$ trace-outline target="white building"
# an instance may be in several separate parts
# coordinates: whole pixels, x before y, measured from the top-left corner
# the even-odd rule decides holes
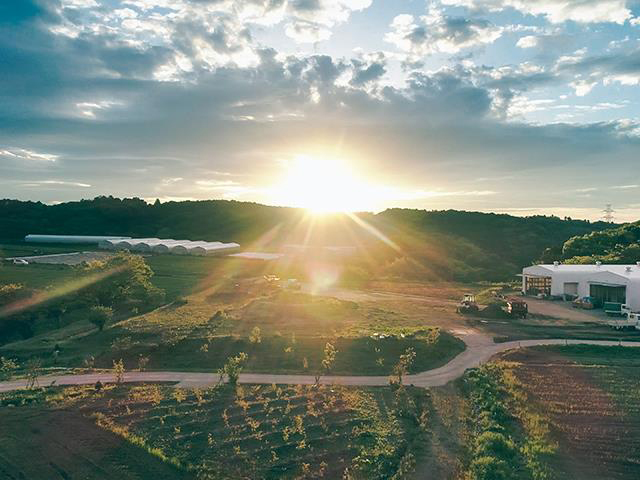
[[[602,302],[611,302],[626,303],[633,312],[640,311],[640,262],[633,265],[614,265],[597,263],[589,265],[565,265],[557,263],[551,264],[537,265],[524,268],[522,274],[522,291],[526,294],[536,294],[540,293],[555,296],[569,295],[582,297],[590,296]]]

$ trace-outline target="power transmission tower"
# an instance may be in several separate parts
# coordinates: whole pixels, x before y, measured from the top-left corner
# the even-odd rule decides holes
[[[615,210],[614,211],[611,204],[607,204],[605,209],[603,211],[604,215],[603,216],[604,221],[609,223],[613,223]]]

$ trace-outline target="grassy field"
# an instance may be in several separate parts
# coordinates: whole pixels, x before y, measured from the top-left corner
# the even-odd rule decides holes
[[[21,284],[36,289],[44,289],[59,286],[73,279],[77,278],[77,274],[75,270],[67,266],[63,265],[35,264],[23,265],[5,264],[0,265],[0,284],[11,283]]]
[[[152,283],[165,291],[169,300],[214,286],[222,280],[255,276],[261,276],[265,274],[280,274],[297,273],[290,267],[286,269],[279,263],[223,257],[205,257],[156,254],[144,254],[145,261],[154,271]],[[15,265],[8,263],[0,263],[0,283],[21,283],[36,289],[58,286],[76,275],[74,269],[61,265],[45,265],[41,264]],[[0,244],[0,258],[19,256],[30,256],[82,251],[97,251],[96,245],[58,245],[17,243],[15,244]]]
[[[110,386],[97,393],[93,387],[77,387],[36,392],[22,392],[0,395],[0,418],[7,419],[0,434],[0,445],[0,467],[15,474],[29,474],[28,478],[53,478],[50,472],[63,470],[69,478],[111,478],[118,468],[105,472],[105,468],[116,462],[136,463],[127,478],[181,478],[181,472],[189,472],[189,478],[274,478],[341,478],[348,472],[351,478],[386,479],[412,470],[416,457],[425,449],[424,434],[428,426],[431,399],[426,391],[409,388],[358,389],[335,386],[262,386],[222,387],[200,391],[186,391],[166,386]],[[44,441],[52,426],[56,427],[51,448],[43,457],[50,461],[59,450],[65,451],[54,463],[28,460],[24,447]],[[20,435],[25,426],[19,421],[27,419],[31,433]],[[84,477],[85,470],[92,460],[94,470]],[[80,440],[86,441],[85,447],[73,449]]]
[[[227,358],[240,352],[248,353],[247,370],[256,372],[311,373],[318,371],[326,342],[331,342],[338,350],[333,372],[340,374],[390,374],[401,353],[412,347],[417,355],[412,371],[422,371],[441,366],[464,349],[464,343],[443,330],[423,324],[423,319],[380,308],[377,304],[359,303],[284,291],[265,289],[261,283],[249,282],[241,288],[218,289],[189,297],[186,302],[173,305],[111,325],[100,333],[85,320],[69,325],[63,332],[55,330],[32,338],[0,347],[0,354],[23,361],[34,355],[43,359],[45,366],[61,366],[82,367],[86,358],[94,357],[96,367],[111,367],[114,360],[123,359],[127,368],[136,368],[140,357],[149,357],[148,368],[199,371],[212,371],[222,366]],[[61,349],[57,360],[52,356],[55,344]],[[256,339],[256,328],[260,333]]]

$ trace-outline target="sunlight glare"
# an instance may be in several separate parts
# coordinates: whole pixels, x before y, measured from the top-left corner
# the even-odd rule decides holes
[[[314,213],[330,213],[362,211],[375,209],[376,199],[374,189],[357,176],[350,166],[342,160],[328,157],[316,157],[308,155],[297,155],[294,159],[286,164],[286,172],[282,181],[276,188],[276,194],[281,204],[304,208]]]

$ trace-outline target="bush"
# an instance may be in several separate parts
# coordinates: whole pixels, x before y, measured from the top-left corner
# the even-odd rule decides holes
[[[474,459],[471,464],[470,471],[471,480],[506,480],[514,478],[510,471],[508,464],[505,461],[492,456],[482,456]]]
[[[478,436],[475,441],[475,453],[478,457],[491,456],[495,456],[501,459],[508,460],[512,459],[516,454],[516,447],[512,440],[508,439],[504,434],[492,431],[485,431]]]
[[[113,310],[109,307],[99,305],[91,307],[89,314],[88,320],[96,326],[98,327],[99,331],[102,331],[106,323],[113,318]]]

